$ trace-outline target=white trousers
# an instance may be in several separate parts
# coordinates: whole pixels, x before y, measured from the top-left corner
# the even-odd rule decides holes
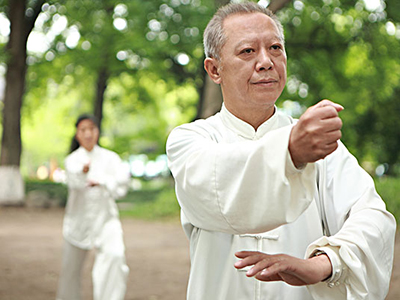
[[[119,221],[114,219],[106,223],[102,232],[98,240],[96,240],[95,255],[94,265],[92,270],[93,292],[93,300],[123,300],[125,295],[127,277],[129,273],[129,269],[125,261],[125,250],[121,225]],[[62,266],[57,295],[57,300],[81,300],[81,270],[88,250],[79,248],[65,240],[63,252]]]

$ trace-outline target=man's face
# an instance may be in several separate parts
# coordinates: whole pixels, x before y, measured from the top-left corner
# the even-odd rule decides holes
[[[239,115],[244,109],[257,110],[272,110],[275,102],[282,92],[286,82],[286,55],[282,39],[280,38],[278,28],[272,19],[264,14],[260,13],[252,13],[250,14],[236,14],[228,17],[224,22],[223,27],[226,38],[226,42],[221,49],[219,67],[220,82],[224,98],[225,104],[232,113]]]
[[[80,145],[81,146],[85,148],[86,150],[91,151],[93,148],[97,143],[99,136],[99,130],[97,126],[89,119],[85,119],[85,120],[80,121],[77,127],[76,138]]]

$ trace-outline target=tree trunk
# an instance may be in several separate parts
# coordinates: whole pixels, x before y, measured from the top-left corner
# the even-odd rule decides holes
[[[27,55],[26,48],[27,40],[44,1],[37,1],[32,9],[32,13],[30,17],[25,17],[26,7],[26,0],[14,0],[9,2],[9,18],[11,25],[9,40],[6,47],[7,56],[8,58],[7,63],[6,82],[4,98],[3,117],[3,129],[1,142],[0,161],[0,171],[2,184],[0,186],[0,203],[17,202],[23,201],[24,194],[22,178],[19,171],[20,159],[22,150],[20,121],[23,96],[25,90],[26,60]]]
[[[200,92],[200,96],[197,113],[196,119],[202,118],[206,118],[214,114],[220,110],[223,101],[220,86],[216,84],[211,80],[206,72],[204,72],[203,86]],[[217,9],[222,6],[228,4],[231,0],[215,0],[215,4]]]
[[[204,87],[202,92],[203,94],[201,104],[202,106],[200,110],[197,118],[206,118],[213,115],[221,109],[222,101],[222,95],[221,91],[220,86],[214,83],[206,72]]]
[[[109,78],[110,75],[107,69],[107,67],[103,67],[99,69],[97,81],[96,84],[96,94],[94,102],[94,116],[97,118],[99,130],[101,131],[101,126],[103,115],[103,109],[104,97],[105,91],[107,87],[107,82]]]
[[[110,50],[110,46],[113,42],[114,39],[112,35],[108,37],[106,42],[101,48],[102,50],[100,56],[100,64],[97,70],[97,76],[95,96],[94,103],[94,109],[93,111],[94,115],[97,119],[98,124],[97,124],[101,133],[103,115],[104,97],[107,86],[108,81],[110,77],[110,71],[109,66],[112,55]],[[104,9],[107,14],[108,24],[112,24],[112,17],[114,10],[114,5],[109,4],[104,7]]]
[[[11,27],[10,38],[6,48],[8,55],[5,92],[3,114],[3,126],[0,161],[0,165],[10,165],[19,166],[20,162],[21,148],[20,115],[25,84],[26,64],[26,45],[27,37],[25,33],[25,1],[18,0],[16,1],[10,1],[10,15]]]
[[[205,73],[204,78],[204,82],[203,87],[200,93],[200,98],[198,106],[198,111],[196,119],[201,118],[206,118],[216,113],[220,110],[223,101],[220,86],[214,83],[209,77],[207,73]],[[270,4],[268,7],[271,11],[275,13],[282,8],[292,0],[271,0]],[[226,4],[230,2],[229,0],[216,0],[216,6],[219,7]]]

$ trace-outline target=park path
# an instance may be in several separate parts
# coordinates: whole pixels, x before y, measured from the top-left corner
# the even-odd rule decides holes
[[[60,208],[43,209],[21,208],[0,208],[0,300],[54,300],[55,298],[62,254],[62,221],[64,210]],[[166,222],[152,222],[123,218],[122,223],[126,248],[127,263],[130,268],[126,300],[174,300],[185,299],[185,294],[189,267],[188,244],[178,220]],[[92,252],[84,267],[83,300],[92,300],[92,290],[90,272],[94,257]]]
[[[54,300],[61,263],[62,247],[63,240],[61,235],[62,221],[64,210],[60,208],[40,209],[20,207],[0,207],[0,300]],[[126,300],[184,300],[189,269],[188,242],[183,232],[178,220],[163,222],[154,222],[123,218],[121,219],[125,238],[127,262],[130,268]],[[393,272],[391,286],[387,300],[400,300],[400,236],[396,237],[395,264]],[[93,260],[92,253],[84,267],[83,300],[92,300],[90,273]]]

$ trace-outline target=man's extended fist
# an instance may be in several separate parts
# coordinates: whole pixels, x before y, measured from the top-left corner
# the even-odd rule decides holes
[[[296,167],[299,168],[310,162],[314,162],[325,157],[334,151],[335,151],[338,146],[338,141],[341,137],[341,132],[342,122],[338,114],[343,108],[342,106],[331,101],[327,100],[323,100],[308,109],[300,118],[298,122],[292,129],[289,140],[289,150],[293,162]]]

